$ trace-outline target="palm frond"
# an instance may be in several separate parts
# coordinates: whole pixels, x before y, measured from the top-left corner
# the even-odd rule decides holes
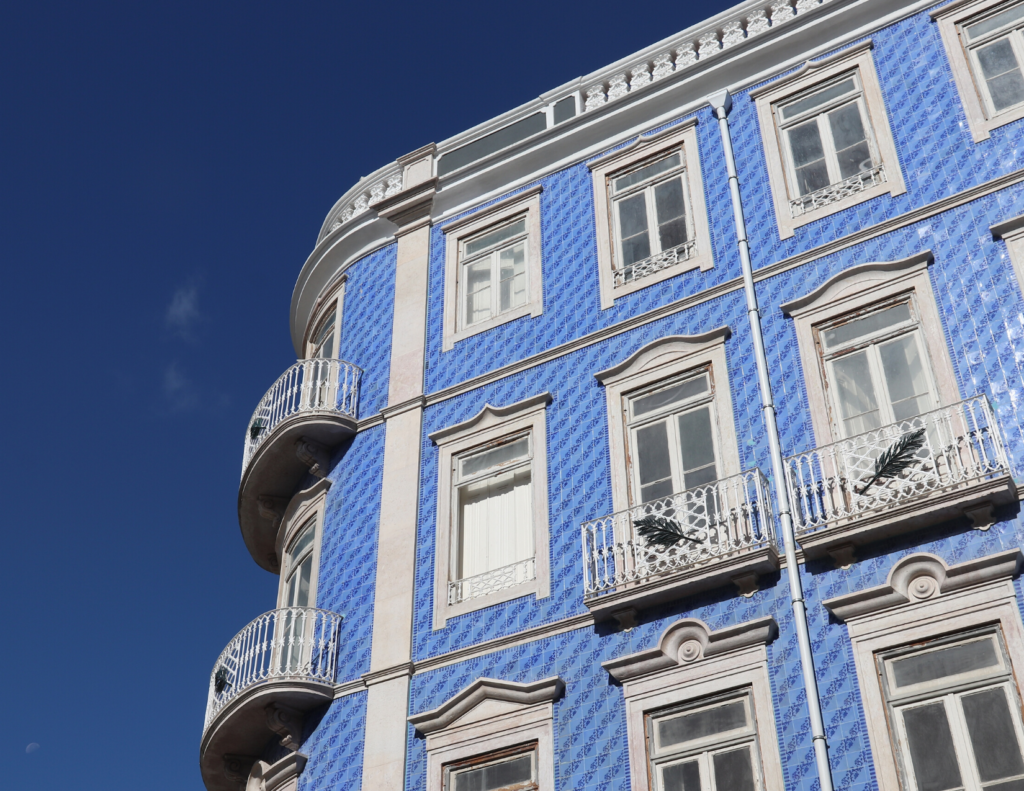
[[[926,430],[921,428],[915,431],[906,433],[899,438],[887,449],[876,458],[874,468],[874,474],[862,488],[858,494],[862,495],[879,479],[896,477],[919,461],[915,456],[924,444]]]
[[[687,534],[677,520],[667,517],[653,514],[649,514],[633,522],[638,534],[649,543],[659,545],[663,547],[670,547],[684,540],[694,543],[703,543],[703,540]]]

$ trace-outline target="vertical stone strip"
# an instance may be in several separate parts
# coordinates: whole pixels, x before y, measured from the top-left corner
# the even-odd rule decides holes
[[[383,411],[386,426],[370,672],[363,676],[368,692],[362,784],[363,789],[377,791],[403,791],[411,667],[416,535],[423,408],[423,378],[426,338],[426,321],[431,209],[437,181],[432,175],[435,148],[432,144],[398,160],[403,167],[403,189],[373,205],[378,215],[397,225],[397,265],[388,405]]]

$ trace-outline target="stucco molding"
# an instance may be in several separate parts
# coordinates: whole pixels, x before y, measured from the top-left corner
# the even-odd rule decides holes
[[[555,676],[537,681],[523,683],[487,678],[479,678],[435,709],[408,717],[408,721],[422,734],[426,736],[447,728],[487,700],[502,701],[519,705],[524,707],[557,700],[564,694],[565,684],[560,677]]]
[[[667,669],[694,663],[704,659],[755,646],[768,644],[778,636],[778,625],[771,615],[712,631],[701,619],[684,618],[669,626],[662,635],[656,648],[603,662],[602,667],[619,682],[628,681]]]
[[[297,780],[305,768],[308,758],[305,754],[293,752],[271,764],[261,760],[256,762],[253,766],[245,786],[245,791],[293,791],[297,786]]]
[[[443,445],[447,440],[464,436],[468,433],[487,429],[502,424],[510,418],[529,412],[537,408],[546,406],[552,402],[552,396],[550,392],[545,392],[506,406],[495,407],[488,403],[473,417],[458,424],[438,430],[428,435],[428,438],[436,444]]]
[[[363,685],[367,688],[376,684],[385,683],[396,678],[407,678],[413,675],[415,668],[414,663],[410,661],[368,673],[362,675],[360,679]]]
[[[892,567],[885,584],[824,601],[823,606],[841,622],[873,615],[884,610],[942,596],[959,590],[1015,577],[1020,573],[1024,556],[1019,548],[949,566],[939,556],[929,553],[918,553],[905,557]]]
[[[299,749],[301,745],[303,728],[305,717],[304,713],[292,708],[274,702],[265,708],[266,720],[267,727],[279,736],[281,746],[294,751]]]
[[[749,99],[754,100],[763,95],[774,92],[825,69],[837,63],[841,63],[864,52],[871,50],[874,46],[872,39],[868,38],[849,47],[826,57],[815,60],[809,60],[791,73],[748,92]]]
[[[699,353],[713,346],[723,343],[731,337],[731,329],[727,325],[696,335],[688,336],[678,335],[666,336],[652,342],[641,348],[625,360],[612,367],[593,374],[600,383],[607,385],[625,376],[645,370],[665,355],[671,353],[678,357]]]
[[[395,237],[401,236],[430,225],[430,217],[438,181],[435,176],[406,188],[392,196],[370,206],[378,215],[396,226]]]

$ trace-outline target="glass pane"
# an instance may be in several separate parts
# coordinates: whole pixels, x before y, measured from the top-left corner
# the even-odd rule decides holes
[[[666,172],[680,165],[680,155],[677,153],[664,159],[641,168],[629,174],[614,180],[614,191],[618,192],[632,186],[640,183],[659,174]]]
[[[659,742],[662,747],[672,746],[747,727],[746,704],[744,700],[736,700],[723,705],[697,711],[668,719],[661,720],[657,723]]]
[[[695,470],[687,471],[684,475],[684,489],[688,490],[708,484],[717,480],[717,467],[713,464]],[[713,494],[710,490],[708,493],[709,497]]]
[[[525,217],[523,219],[482,235],[466,243],[465,248],[465,255],[468,257],[500,243],[517,235],[525,232]]]
[[[674,403],[682,401],[709,391],[709,381],[706,375],[691,379],[645,396],[633,400],[633,416],[640,416]]]
[[[871,170],[873,165],[858,103],[852,103],[829,113],[829,120],[840,168],[840,179],[850,178],[860,172]]]
[[[800,195],[813,192],[830,184],[817,120],[812,120],[788,131],[788,138],[797,178],[797,187]]]
[[[703,407],[678,416],[679,435],[683,460],[683,468],[686,472],[715,462],[714,447],[709,407]]]
[[[309,549],[312,543],[314,535],[315,519],[310,519],[302,529],[298,537],[293,544],[288,554],[290,563],[303,555],[305,551]]]
[[[318,358],[330,359],[334,357],[335,308],[332,306],[330,316],[321,327],[314,339],[314,345],[315,349],[313,357]]]
[[[664,791],[701,791],[699,768],[697,760],[692,760],[685,762],[664,767],[662,775],[663,781],[662,786]]]
[[[866,353],[862,351],[836,360],[832,366],[836,379],[835,388],[846,435],[851,436],[876,428],[881,425],[881,419]]]
[[[501,251],[499,255],[500,290],[500,311],[504,311],[526,303],[525,243],[521,242]]]
[[[715,777],[715,787],[723,791],[754,791],[755,787],[751,756],[749,747],[742,748],[716,754],[712,758]]]
[[[647,485],[641,486],[641,503],[648,503],[674,494],[674,486],[672,480],[670,478]]]
[[[654,188],[661,247],[663,251],[668,250],[681,244],[687,240],[687,233],[684,212],[684,203],[682,182],[680,178],[675,178],[658,185]]]
[[[791,119],[809,110],[823,105],[856,89],[854,78],[848,78],[825,89],[785,106],[781,111],[783,119]]]
[[[455,777],[455,791],[492,791],[514,784],[527,782],[533,779],[532,770],[532,756],[526,755],[512,760],[459,773]]]
[[[910,758],[919,791],[944,791],[961,787],[960,773],[944,705],[940,702],[902,711],[903,720],[905,725]]]
[[[479,453],[460,459],[461,469],[461,478],[469,477],[489,469],[494,468],[512,461],[527,457],[529,452],[529,437],[523,437]]]
[[[887,328],[896,326],[911,319],[909,303],[902,303],[845,323],[820,333],[826,347],[833,348],[845,345],[859,338],[871,335]]]
[[[879,350],[890,400],[896,421],[901,421],[920,414],[931,406],[929,387],[915,334],[911,334],[880,346]]]
[[[648,234],[646,203],[646,196],[642,193],[618,202],[617,207],[619,215],[619,227],[622,240],[623,265],[627,266],[650,256],[650,245]]]
[[[977,50],[977,57],[987,84],[994,108],[999,111],[1024,101],[1024,80],[1019,69],[1016,57],[1008,38],[1004,38]]]
[[[1024,4],[1018,4],[981,22],[972,25],[966,28],[969,39],[976,39],[1005,25],[1024,17]]]
[[[662,421],[640,429],[636,433],[640,481],[642,485],[671,478],[671,470],[666,422]]]
[[[987,786],[985,791],[1024,791],[1024,779],[1016,779]]]
[[[466,267],[466,309],[465,324],[470,325],[489,318],[491,314],[491,295],[490,290],[491,268],[491,259],[487,258]]]
[[[894,684],[898,688],[927,682],[984,669],[999,667],[999,662],[994,643],[990,637],[985,639],[942,648],[932,651],[894,660],[891,665]]]
[[[983,783],[1024,774],[1024,763],[1012,720],[1005,688],[996,688],[961,697],[961,701],[978,771]]]

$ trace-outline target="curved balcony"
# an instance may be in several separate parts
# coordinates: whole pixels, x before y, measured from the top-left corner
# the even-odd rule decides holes
[[[256,562],[268,571],[277,572],[276,537],[278,522],[289,500],[304,477],[310,472],[322,478],[326,473],[331,454],[341,442],[355,433],[358,403],[358,387],[361,369],[347,362],[331,359],[300,360],[283,373],[259,403],[246,430],[238,507],[240,525],[245,543]]]
[[[332,700],[342,615],[312,608],[286,608],[265,613],[251,622],[234,637],[218,658],[211,673],[207,707],[201,746],[200,765],[207,791],[237,791],[239,779],[243,779],[276,732],[284,745],[296,750],[301,739],[304,714]]]

